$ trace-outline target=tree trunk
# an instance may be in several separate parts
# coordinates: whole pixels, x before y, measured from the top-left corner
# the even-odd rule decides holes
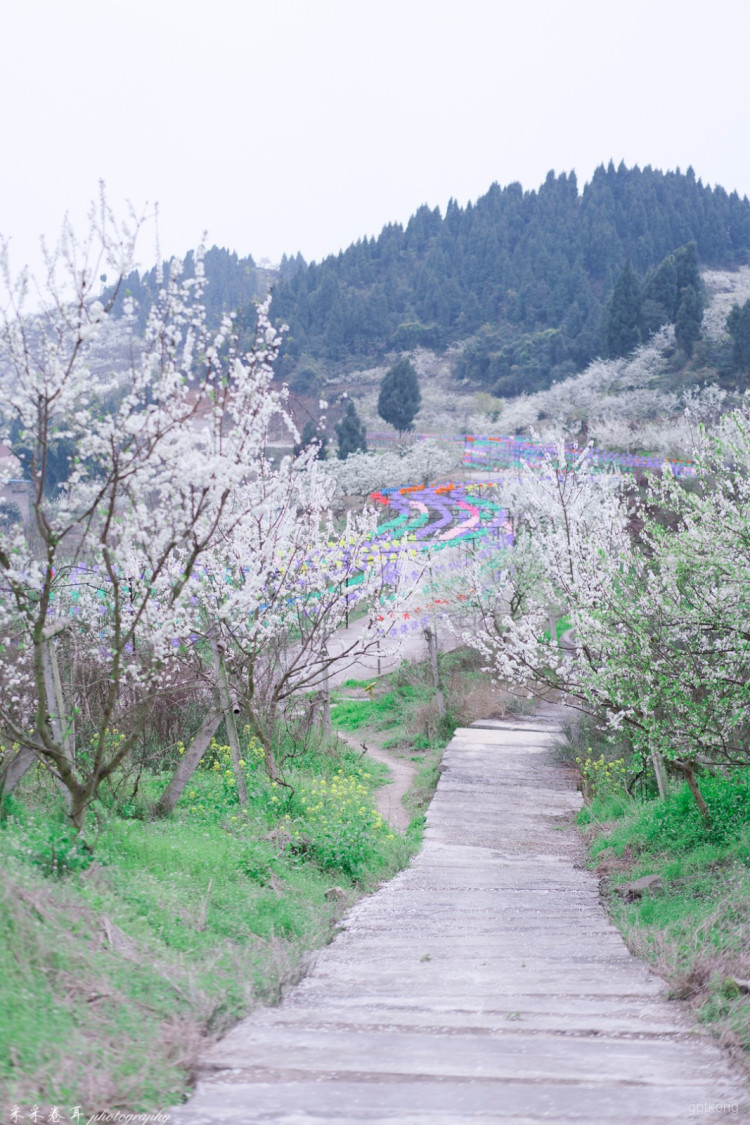
[[[39,759],[36,753],[28,747],[23,747],[16,752],[0,772],[0,800],[6,796],[11,794],[25,775]]]
[[[663,755],[653,747],[650,752],[652,762],[656,778],[660,798],[665,799],[669,794],[669,782]]]
[[[241,755],[236,720],[235,704],[231,699],[223,654],[218,643],[212,637],[211,646],[219,693],[220,703],[227,731],[240,804],[245,808],[248,803],[248,797],[244,769],[240,765]]]
[[[73,760],[72,750],[66,724],[65,708],[53,639],[42,641],[42,657],[44,677],[50,723],[55,741],[71,764]],[[62,796],[66,812],[70,815],[73,801],[69,788],[58,774],[54,775]]]
[[[322,687],[323,705],[323,727],[326,738],[330,739],[331,735],[330,683],[328,656],[328,649],[324,646],[322,653],[322,657],[324,664],[324,674]]]
[[[425,626],[423,631],[427,642],[429,657],[439,714],[442,718],[446,713],[446,708],[445,701],[440,682],[439,672],[437,639],[435,631],[429,626]]]
[[[157,815],[168,815],[174,810],[186,786],[196,769],[218,727],[222,717],[222,711],[211,711],[206,717],[184,754],[175,772],[156,805],[154,810]]]
[[[708,823],[711,819],[711,815],[707,805],[699,787],[695,774],[693,765],[675,760],[673,764],[684,776],[690,789],[692,795],[699,809],[704,820]]]

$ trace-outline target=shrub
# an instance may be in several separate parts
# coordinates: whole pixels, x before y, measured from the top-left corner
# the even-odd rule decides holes
[[[291,838],[290,849],[294,854],[303,854],[314,862],[323,870],[340,871],[354,879],[360,877],[365,867],[375,860],[379,838],[394,839],[372,803],[369,788],[354,776],[346,776],[340,769],[329,782],[324,778],[315,778],[310,784],[300,788],[289,801],[288,823]]]
[[[72,825],[53,820],[31,820],[24,828],[13,834],[13,849],[17,855],[38,869],[45,876],[51,878],[61,878],[72,873],[84,870],[91,864],[93,856],[90,850]]]

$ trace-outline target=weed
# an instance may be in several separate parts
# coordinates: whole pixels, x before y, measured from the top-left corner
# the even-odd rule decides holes
[[[10,847],[17,856],[27,861],[47,877],[58,878],[85,870],[91,864],[93,857],[91,850],[72,826],[53,816],[50,820],[43,817],[31,817],[19,832],[20,822],[14,817],[8,825]]]
[[[576,761],[581,775],[581,787],[585,799],[590,801],[595,796],[604,799],[615,796],[628,796],[626,785],[628,772],[623,758],[608,760],[603,754],[595,758],[590,747],[585,757],[577,757]]]
[[[327,942],[342,911],[362,891],[406,864],[418,838],[394,836],[376,815],[371,796],[384,771],[361,761],[356,752],[321,744],[293,760],[286,773],[294,795],[267,780],[262,749],[245,730],[241,747],[250,803],[243,810],[238,801],[229,748],[216,738],[170,819],[135,817],[127,802],[106,792],[95,811],[101,830],[94,857],[62,822],[56,791],[40,789],[32,776],[6,804],[6,817],[0,829],[0,940],[4,950],[0,989],[0,1083],[18,1103],[79,1104],[92,1112],[104,1105],[138,1111],[178,1101],[204,1036],[222,1033],[256,1003],[277,1001],[283,986],[299,977],[306,950]],[[148,810],[163,789],[168,775],[142,770],[137,808]],[[342,893],[330,896],[332,882]]]
[[[628,904],[613,895],[609,907],[633,952],[649,961],[668,980],[673,995],[691,1001],[699,1019],[711,1029],[723,1045],[730,1047],[747,1066],[750,1055],[750,1002],[736,981],[745,981],[750,975],[750,769],[740,769],[721,775],[700,778],[711,815],[709,822],[702,817],[685,783],[663,800],[653,797],[624,798],[618,790],[623,774],[606,761],[594,770],[589,803],[579,815],[579,823],[599,826],[591,844],[591,855],[602,870],[609,872],[613,883],[648,874],[659,874],[661,890]]]

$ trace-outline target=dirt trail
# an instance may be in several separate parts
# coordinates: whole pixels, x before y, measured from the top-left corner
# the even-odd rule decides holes
[[[387,766],[391,775],[390,780],[375,791],[374,797],[376,806],[381,816],[400,832],[404,833],[412,818],[403,804],[402,798],[408,790],[416,772],[415,767],[409,763],[396,757],[375,744],[368,738],[361,740],[339,731],[337,736],[359,752],[366,748],[366,755],[374,760]]]

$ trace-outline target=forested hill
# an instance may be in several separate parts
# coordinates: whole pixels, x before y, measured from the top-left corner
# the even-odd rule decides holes
[[[449,345],[461,345],[453,367],[457,376],[506,397],[541,389],[583,368],[594,356],[608,354],[608,308],[617,280],[623,279],[623,299],[642,309],[640,329],[629,324],[629,348],[666,320],[675,320],[679,289],[665,302],[663,292],[677,272],[678,286],[686,283],[680,264],[689,261],[698,287],[697,266],[735,267],[750,262],[750,201],[704,184],[692,173],[610,165],[599,167],[580,193],[574,173],[549,174],[538,191],[524,191],[520,184],[493,185],[483,197],[463,208],[451,200],[443,216],[438,208],[420,207],[405,226],[389,223],[376,238],[364,238],[337,255],[308,265],[300,255],[282,259],[279,271],[260,270],[251,259],[213,246],[205,257],[208,313],[216,324],[222,311],[237,310],[240,330],[250,336],[255,322],[252,302],[273,286],[272,318],[289,326],[278,372],[300,394],[316,393],[324,381],[353,369],[381,364],[394,354],[422,346],[439,350]],[[129,277],[120,295],[133,294],[143,319],[157,279],[155,271]],[[693,294],[693,317],[700,323],[700,293]],[[184,264],[189,275],[193,268],[192,252]]]
[[[423,205],[406,225],[388,224],[377,238],[366,238],[318,264],[285,259],[274,291],[273,316],[290,327],[282,359],[282,374],[301,392],[314,389],[317,374],[330,373],[333,366],[361,366],[391,352],[421,345],[436,348],[466,340],[456,373],[506,395],[540,388],[579,369],[604,350],[605,310],[615,282],[628,259],[641,281],[667,256],[688,242],[696,243],[700,266],[736,266],[750,260],[750,204],[746,198],[704,185],[691,170],[670,172],[610,165],[599,167],[580,193],[575,174],[549,174],[538,191],[524,191],[518,182],[502,188],[495,183],[483,197],[463,208],[451,200],[444,215]]]
[[[210,322],[217,326],[223,313],[238,310],[241,316],[247,313],[252,302],[256,299],[265,296],[274,277],[268,277],[270,271],[257,267],[251,255],[242,259],[234,252],[214,246],[205,252],[204,267],[207,285],[204,297]],[[120,289],[115,304],[115,313],[119,316],[123,311],[126,297],[133,297],[140,327],[144,327],[152,295],[157,290],[157,268],[153,268],[142,276],[137,270],[128,275]],[[186,255],[183,263],[184,275],[192,278],[195,268],[194,253],[191,249]],[[169,263],[165,262],[161,265],[165,276],[169,273]],[[111,288],[104,295],[111,294]]]

